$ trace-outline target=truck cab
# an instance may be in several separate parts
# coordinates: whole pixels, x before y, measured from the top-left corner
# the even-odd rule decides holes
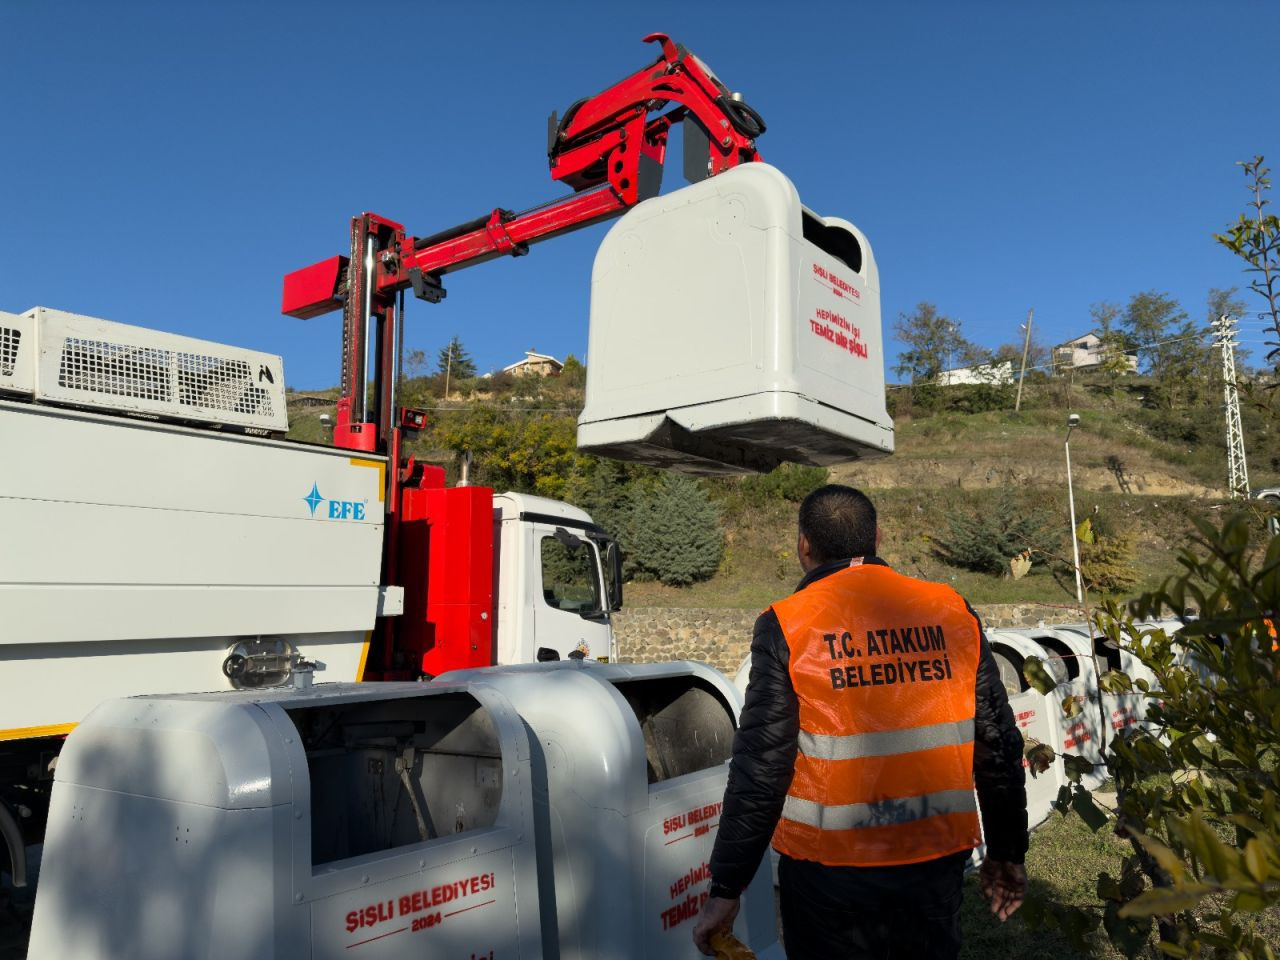
[[[587,512],[563,502],[536,496],[509,492],[494,495],[495,635],[496,663],[506,664],[576,658],[615,659],[611,614],[622,607],[621,555],[617,541],[593,522]]]

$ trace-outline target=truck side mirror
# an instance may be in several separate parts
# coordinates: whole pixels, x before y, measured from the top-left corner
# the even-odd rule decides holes
[[[623,609],[622,564],[623,557],[621,547],[617,541],[609,541],[605,546],[605,561],[609,607],[610,611],[617,611]]]

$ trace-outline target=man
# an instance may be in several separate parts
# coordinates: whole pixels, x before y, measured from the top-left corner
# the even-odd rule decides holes
[[[770,840],[781,855],[779,874],[783,935],[789,960],[845,960],[849,958],[956,958],[960,949],[959,912],[964,865],[984,835],[988,848],[979,883],[1001,922],[1021,906],[1026,885],[1027,816],[1021,738],[979,620],[967,603],[949,587],[899,575],[875,555],[880,539],[874,506],[864,494],[847,486],[827,485],[808,495],[800,507],[797,555],[805,574],[793,596],[775,604],[757,619],[751,649],[751,675],[734,747],[718,834],[710,863],[711,891],[692,936],[701,953],[711,956],[710,935],[736,918],[740,895],[757,871]]]

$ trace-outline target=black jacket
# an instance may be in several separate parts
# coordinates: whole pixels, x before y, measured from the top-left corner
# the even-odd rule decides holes
[[[757,618],[752,642],[750,679],[735,741],[719,828],[710,864],[713,895],[732,897],[744,890],[756,872],[777,825],[794,770],[799,729],[799,703],[789,675],[790,650],[775,613],[770,609]],[[997,860],[1022,864],[1028,844],[1023,740],[1014,719],[996,663],[982,633],[976,685],[974,772],[988,857]],[[812,569],[800,582],[798,590],[850,565],[847,559]],[[884,564],[879,558],[869,557],[863,562]]]

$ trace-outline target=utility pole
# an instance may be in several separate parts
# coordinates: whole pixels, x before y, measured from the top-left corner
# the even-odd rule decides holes
[[[451,339],[448,345],[447,350],[446,380],[444,390],[444,395],[443,399],[447,402],[448,396],[454,340]]]
[[[955,343],[954,343],[957,327],[954,322],[948,322],[948,336],[947,340],[948,352],[947,370],[944,379],[944,385],[952,385],[953,380],[952,373],[954,366],[954,353]]]
[[[1034,313],[1033,308],[1029,310],[1028,317],[1025,328],[1024,348],[1023,352],[1017,392],[1015,403],[1015,412],[1020,411],[1020,404],[1031,338],[1032,321]]]
[[[1232,318],[1223,315],[1212,324],[1222,355],[1222,372],[1227,433],[1229,492],[1233,499],[1249,499],[1250,492],[1239,404],[1234,355],[1235,322]]]
[[[1079,425],[1080,417],[1075,414],[1070,414],[1067,423],[1068,427],[1064,445],[1066,460],[1073,556],[1077,601],[1083,611],[1084,599],[1079,554],[1078,540],[1069,443],[1071,433]]]

